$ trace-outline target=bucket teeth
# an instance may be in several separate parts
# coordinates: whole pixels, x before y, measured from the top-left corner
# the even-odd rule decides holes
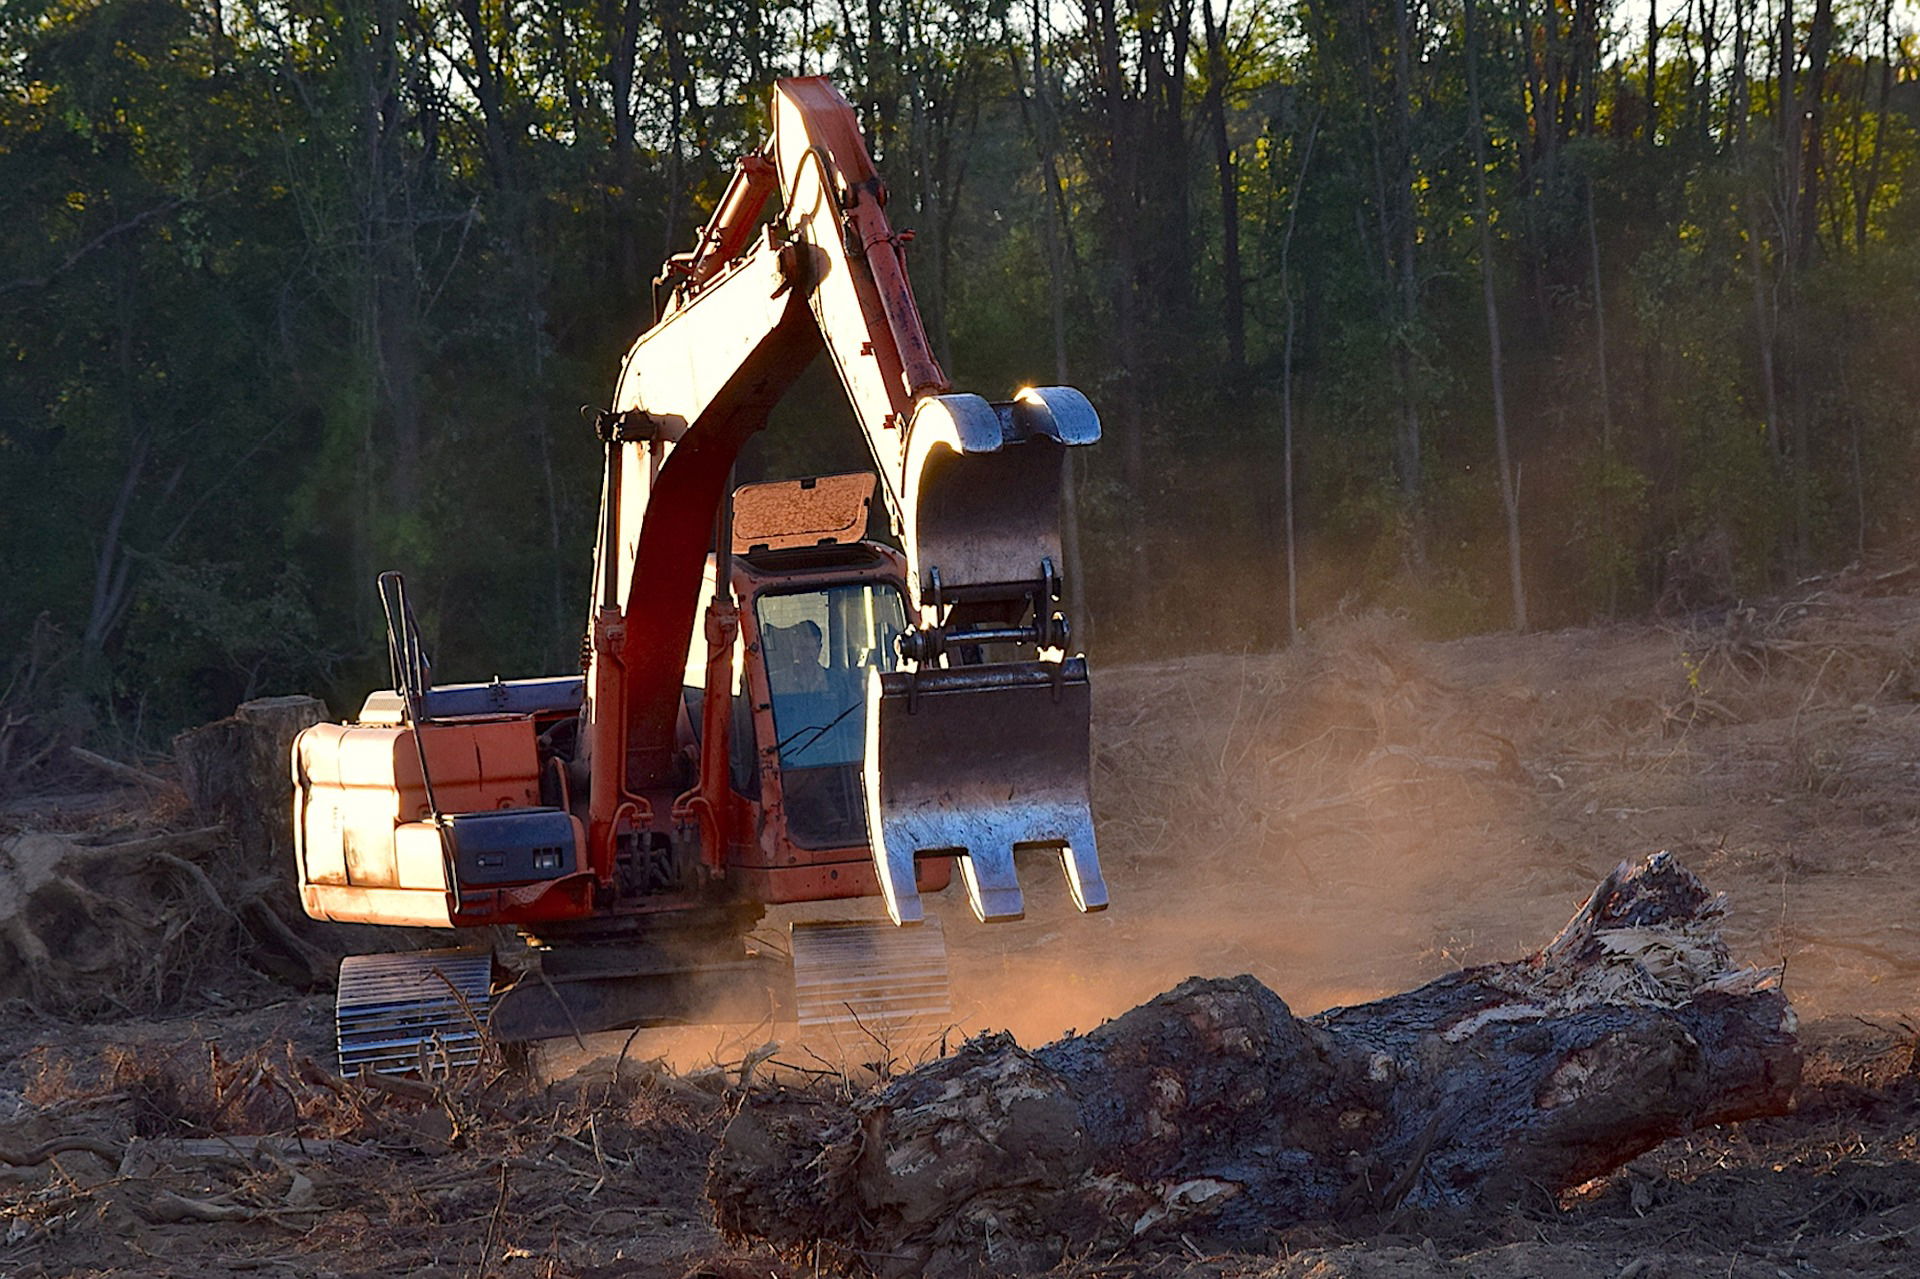
[[[1011,847],[984,843],[970,847],[966,854],[958,859],[970,906],[977,918],[984,922],[1016,920],[1024,916],[1024,899],[1018,880]]]
[[[1090,814],[1090,696],[1085,659],[1073,658],[1062,663],[1028,662],[875,674],[870,681],[864,780],[873,855],[889,914],[897,925],[924,919],[913,866],[920,855],[956,855],[973,913],[983,921],[1019,919],[1025,910],[1014,860],[1015,851],[1044,848],[1057,851],[1074,903],[1082,911],[1102,910],[1108,902]]]

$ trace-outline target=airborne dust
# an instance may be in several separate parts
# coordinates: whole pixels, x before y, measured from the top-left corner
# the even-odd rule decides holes
[[[1787,987],[1803,1017],[1894,1015],[1909,1002],[1911,974],[1920,968],[1920,888],[1906,871],[1920,848],[1920,612],[1911,600],[1860,596],[1861,582],[1811,583],[1797,600],[1703,618],[1686,628],[1645,625],[1421,645],[1395,620],[1374,616],[1323,628],[1291,653],[1215,657],[1096,673],[1096,811],[1115,906],[1104,918],[1074,919],[1055,875],[1034,863],[1029,920],[984,930],[947,902],[957,999],[976,1026],[1006,1026],[1028,1044],[1094,1025],[1193,975],[1254,974],[1302,1013],[1378,998],[1463,966],[1513,958],[1544,942],[1614,863],[1669,848],[1730,899],[1727,934],[1742,962],[1787,965]]]
[[[1733,608],[1679,625],[1644,624],[1422,644],[1397,620],[1377,614],[1324,625],[1283,654],[1212,656],[1095,671],[1095,810],[1113,905],[1105,914],[1077,916],[1052,857],[1022,855],[1027,919],[988,926],[973,921],[958,885],[927,900],[947,930],[955,1009],[949,1037],[1007,1028],[1028,1046],[1099,1024],[1193,975],[1254,974],[1302,1014],[1379,997],[1466,965],[1515,958],[1545,941],[1613,864],[1668,848],[1730,900],[1726,932],[1740,962],[1787,965],[1787,988],[1803,1017],[1895,1018],[1920,963],[1920,888],[1906,872],[1920,846],[1920,600],[1887,593],[1872,573],[1859,569],[1763,606]],[[738,1059],[762,1040],[782,1040],[780,1061],[832,1050],[793,1043],[791,1027],[660,1035],[626,1047],[683,1064]],[[847,1055],[912,1062],[927,1053],[924,1043],[860,1044],[856,1034]],[[789,916],[775,911],[761,931],[777,939]],[[874,904],[854,902],[839,914],[878,916]]]

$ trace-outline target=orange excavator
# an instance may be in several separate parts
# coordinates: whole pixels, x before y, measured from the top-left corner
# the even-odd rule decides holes
[[[1062,612],[1060,503],[1067,449],[1096,442],[1100,421],[1084,395],[1065,387],[1024,388],[1004,403],[953,391],[931,352],[875,172],[850,105],[823,77],[777,83],[770,142],[742,161],[693,251],[672,257],[654,288],[657,320],[628,351],[612,408],[597,416],[605,469],[582,675],[436,687],[399,575],[382,575],[394,687],[370,695],[357,722],[309,728],[293,748],[295,844],[304,908],[317,919],[439,927],[511,926],[525,936],[535,963],[512,981],[488,949],[353,956],[342,963],[337,1010],[342,1069],[397,1071],[473,1059],[483,1033],[511,1043],[624,1027],[791,1016],[808,1023],[938,1016],[947,1004],[944,941],[920,894],[946,888],[955,868],[980,921],[1020,918],[1025,908],[1014,854],[1034,850],[1058,862],[1078,910],[1107,905],[1090,813],[1089,675]],[[733,487],[735,457],[794,381],[824,349],[872,454],[874,472]],[[889,919],[792,923],[786,955],[754,933],[769,906],[878,896]],[[876,488],[898,549],[866,534]]]

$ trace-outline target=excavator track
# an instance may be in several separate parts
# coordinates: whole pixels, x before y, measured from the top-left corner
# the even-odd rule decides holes
[[[399,575],[381,576],[394,689],[371,694],[358,723],[307,728],[295,753],[295,832],[303,907],[316,919],[417,926],[533,928],[535,965],[493,996],[488,956],[460,951],[352,959],[342,968],[337,1024],[343,1071],[431,1072],[479,1061],[485,1045],[662,1025],[787,1024],[882,1053],[950,1022],[945,940],[920,897],[958,876],[981,923],[1023,917],[1017,857],[1049,853],[1081,912],[1107,906],[1092,816],[1089,673],[1064,612],[1062,512],[1071,451],[1100,440],[1099,414],[1071,387],[1024,387],[1002,402],[953,389],[928,340],[857,111],[823,76],[798,76],[774,84],[772,139],[740,162],[693,252],[670,259],[652,323],[628,348],[611,405],[594,420],[606,452],[583,676],[437,688]],[[741,503],[730,478],[742,449],[818,356],[831,363],[871,456],[873,478],[796,480]],[[843,920],[791,929],[791,993],[778,956],[745,944],[761,909],[878,895],[892,923]],[[877,490],[897,547],[865,537]],[[876,885],[856,853],[862,816]]]
[[[946,946],[938,918],[903,928],[886,921],[824,921],[792,924],[790,935],[797,1021],[803,1032],[819,1032],[844,1041],[863,1036],[887,1048],[943,1030],[952,1012]]]
[[[367,1069],[380,1074],[435,1074],[479,1063],[489,1014],[492,971],[492,952],[479,947],[346,957],[341,963],[336,1002],[336,1026],[340,1070],[349,1077]]]

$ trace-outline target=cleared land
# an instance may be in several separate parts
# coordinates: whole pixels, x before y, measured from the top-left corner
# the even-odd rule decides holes
[[[1262,1253],[1217,1255],[1199,1234],[1173,1252],[1079,1258],[1068,1273],[1119,1275],[1423,1276],[1896,1275],[1920,1268],[1920,1078],[1913,1069],[1920,890],[1920,575],[1909,555],[1806,584],[1778,599],[1672,626],[1632,625],[1423,645],[1387,617],[1328,624],[1280,656],[1214,656],[1097,674],[1097,801],[1115,908],[1104,917],[1075,918],[1037,865],[1029,920],[983,930],[945,901],[964,1031],[1007,1026],[1028,1044],[1116,1015],[1192,975],[1254,974],[1302,1013],[1400,991],[1457,967],[1520,956],[1545,940],[1612,864],[1668,848],[1732,903],[1726,932],[1740,961],[1784,965],[1810,1057],[1794,1115],[1679,1138],[1559,1202],[1541,1198],[1468,1220],[1404,1214],[1354,1227],[1278,1231]],[[138,875],[117,874],[112,855],[83,857],[92,904],[63,929],[23,915],[60,967],[52,985],[14,929],[5,932],[0,1148],[26,1165],[0,1169],[0,1274],[777,1275],[810,1273],[805,1263],[726,1248],[706,1223],[704,1168],[743,1084],[821,1067],[791,1044],[761,1063],[758,1037],[637,1044],[619,1079],[604,1069],[550,1085],[488,1074],[432,1095],[344,1087],[328,1078],[328,997],[294,992],[259,973],[261,928],[228,917],[179,861],[201,868],[230,915],[251,916],[277,867],[250,864],[243,848],[191,840],[147,847]],[[150,789],[16,800],[0,811],[0,907],[45,869],[51,836],[94,848],[193,826]],[[170,967],[128,962],[129,936]],[[667,1047],[679,1069],[633,1063]],[[89,965],[97,931],[115,962]]]

